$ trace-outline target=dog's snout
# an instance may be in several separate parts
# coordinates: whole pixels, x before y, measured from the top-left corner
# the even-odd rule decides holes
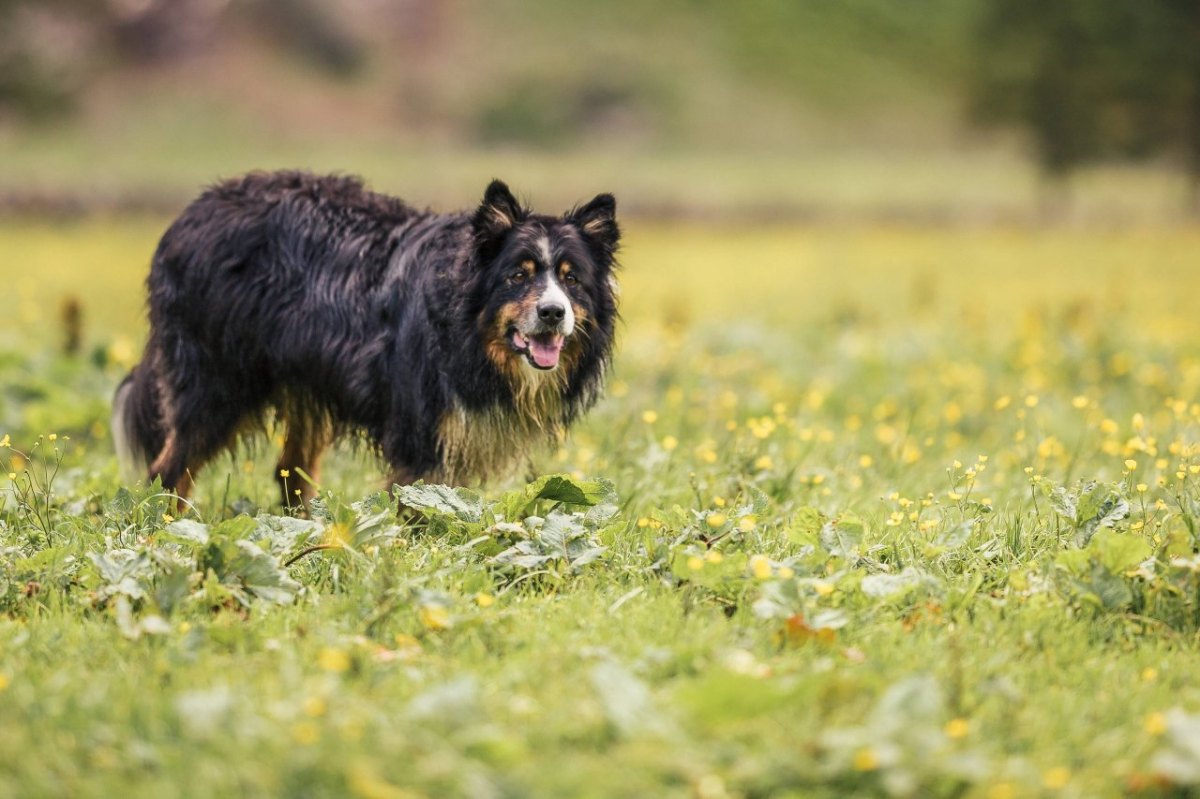
[[[544,303],[537,306],[538,317],[540,321],[546,324],[557,324],[561,323],[565,316],[565,307],[558,303]]]

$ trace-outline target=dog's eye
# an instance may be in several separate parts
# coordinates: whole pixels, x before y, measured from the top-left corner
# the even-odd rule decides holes
[[[523,269],[518,269],[511,273],[509,277],[509,281],[515,284],[523,283],[528,275]]]
[[[577,285],[579,282],[578,278],[572,273],[567,273],[563,278],[563,282],[568,285]]]

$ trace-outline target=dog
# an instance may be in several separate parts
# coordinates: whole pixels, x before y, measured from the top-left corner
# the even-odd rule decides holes
[[[542,443],[554,441],[599,398],[610,359],[618,314],[615,258],[620,237],[614,196],[604,193],[560,216],[535,215],[499,180],[492,181],[475,211],[440,215],[368,190],[358,178],[286,171],[250,174],[209,187],[169,226],[155,251],[147,283],[150,331],[143,356],[114,393],[112,430],[125,473],[140,474],[186,499],[199,468],[246,433],[265,428],[271,410],[286,432],[275,474],[286,506],[311,499],[323,451],[342,435],[366,440],[388,466],[393,483],[432,482],[460,485],[501,477]]]

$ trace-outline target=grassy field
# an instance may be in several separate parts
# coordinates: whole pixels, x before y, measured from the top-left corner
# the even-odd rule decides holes
[[[1184,795],[1200,782],[1200,693],[1195,684],[1200,607],[1200,277],[1197,228],[937,230],[900,227],[732,228],[628,225],[623,282],[624,329],[608,397],[535,470],[563,478],[454,492],[410,491],[405,502],[426,509],[415,521],[397,522],[375,465],[349,451],[337,453],[312,521],[291,518],[273,503],[272,446],[264,443],[220,460],[202,475],[194,505],[178,510],[152,488],[120,485],[107,430],[108,396],[141,345],[141,281],[162,220],[103,219],[64,226],[0,223],[0,273],[10,322],[0,344],[0,429],[9,462],[0,538],[0,796],[415,796],[970,797]],[[84,348],[79,356],[58,355],[59,305],[69,296],[84,306]]]

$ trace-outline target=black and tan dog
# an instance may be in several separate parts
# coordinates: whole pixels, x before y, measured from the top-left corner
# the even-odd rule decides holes
[[[185,496],[199,467],[274,410],[287,429],[279,470],[302,470],[315,479],[321,454],[339,434],[360,434],[386,459],[397,483],[422,479],[461,485],[504,472],[540,442],[551,440],[597,398],[608,363],[617,315],[613,259],[619,239],[614,197],[605,193],[560,217],[531,214],[500,181],[492,182],[475,212],[443,215],[414,209],[398,199],[370,192],[355,178],[280,172],[252,174],[208,188],[169,228],[156,249],[148,281],[150,333],[143,358],[117,390],[113,410],[114,437],[123,462]],[[308,483],[292,478],[291,485],[309,493]]]

